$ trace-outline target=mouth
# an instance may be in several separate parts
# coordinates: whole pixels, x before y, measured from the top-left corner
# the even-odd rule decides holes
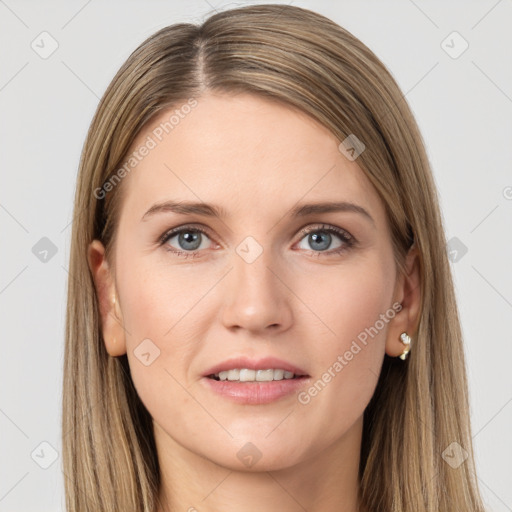
[[[243,356],[233,358],[213,366],[203,374],[201,381],[207,390],[217,396],[240,405],[263,405],[288,399],[302,389],[311,379],[310,375],[300,368],[281,359],[271,357],[255,360]]]
[[[221,371],[220,372],[207,375],[208,378],[217,381],[226,381],[242,383],[261,382],[267,382],[287,380],[295,380],[307,378],[309,375],[296,373],[279,368],[272,368],[255,370],[246,368],[240,368]]]
[[[306,371],[293,364],[281,359],[274,357],[266,357],[258,359],[253,359],[243,356],[238,356],[222,362],[210,368],[203,373],[203,377],[219,381],[250,382],[265,382],[285,380],[298,379],[309,376]]]

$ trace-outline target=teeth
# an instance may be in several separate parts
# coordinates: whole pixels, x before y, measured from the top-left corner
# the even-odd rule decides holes
[[[257,370],[256,373],[256,381],[264,382],[265,381],[272,381],[274,372],[271,368],[267,370]]]
[[[291,379],[295,377],[295,373],[279,369],[254,370],[248,369],[231,369],[233,370],[222,371],[216,374],[215,377],[222,381],[228,380],[228,381],[251,382],[266,382],[274,380],[274,381],[286,379]]]
[[[256,372],[255,370],[245,369],[241,369],[239,373],[240,373],[240,375],[239,380],[242,382],[253,381],[255,380]]]
[[[284,370],[278,369],[274,369],[273,372],[273,380],[282,380],[284,376]]]
[[[231,370],[227,371],[227,380],[233,381],[235,380],[239,380],[239,378],[240,370],[236,369]]]

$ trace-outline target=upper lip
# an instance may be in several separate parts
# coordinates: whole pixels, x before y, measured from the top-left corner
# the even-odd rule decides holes
[[[308,376],[306,372],[300,368],[292,364],[275,357],[266,357],[258,359],[250,359],[246,357],[236,357],[224,361],[215,365],[207,370],[204,374],[204,377],[233,369],[249,369],[256,370],[279,369],[292,372],[298,376]]]

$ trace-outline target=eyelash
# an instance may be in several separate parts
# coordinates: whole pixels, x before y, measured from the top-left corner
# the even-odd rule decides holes
[[[321,232],[332,233],[338,236],[344,244],[339,248],[329,251],[310,251],[318,257],[325,255],[331,256],[340,254],[346,252],[356,245],[356,239],[345,230],[331,225],[322,224],[308,227],[303,229],[299,232],[300,237],[299,241],[307,235],[316,232]],[[158,240],[159,245],[164,246],[168,240],[183,232],[193,231],[202,233],[210,238],[208,231],[200,226],[194,225],[185,225],[170,230],[164,233]],[[183,251],[172,248],[167,245],[163,248],[173,254],[185,258],[192,258],[200,256],[200,250],[190,251]]]

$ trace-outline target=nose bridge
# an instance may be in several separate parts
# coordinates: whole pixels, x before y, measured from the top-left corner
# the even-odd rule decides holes
[[[236,326],[255,331],[262,330],[272,326],[273,329],[287,327],[291,320],[291,313],[287,289],[275,274],[276,265],[270,248],[265,247],[257,241],[255,237],[248,236],[236,247],[233,253],[233,270],[230,274],[228,299],[225,304],[223,318],[226,327]]]

